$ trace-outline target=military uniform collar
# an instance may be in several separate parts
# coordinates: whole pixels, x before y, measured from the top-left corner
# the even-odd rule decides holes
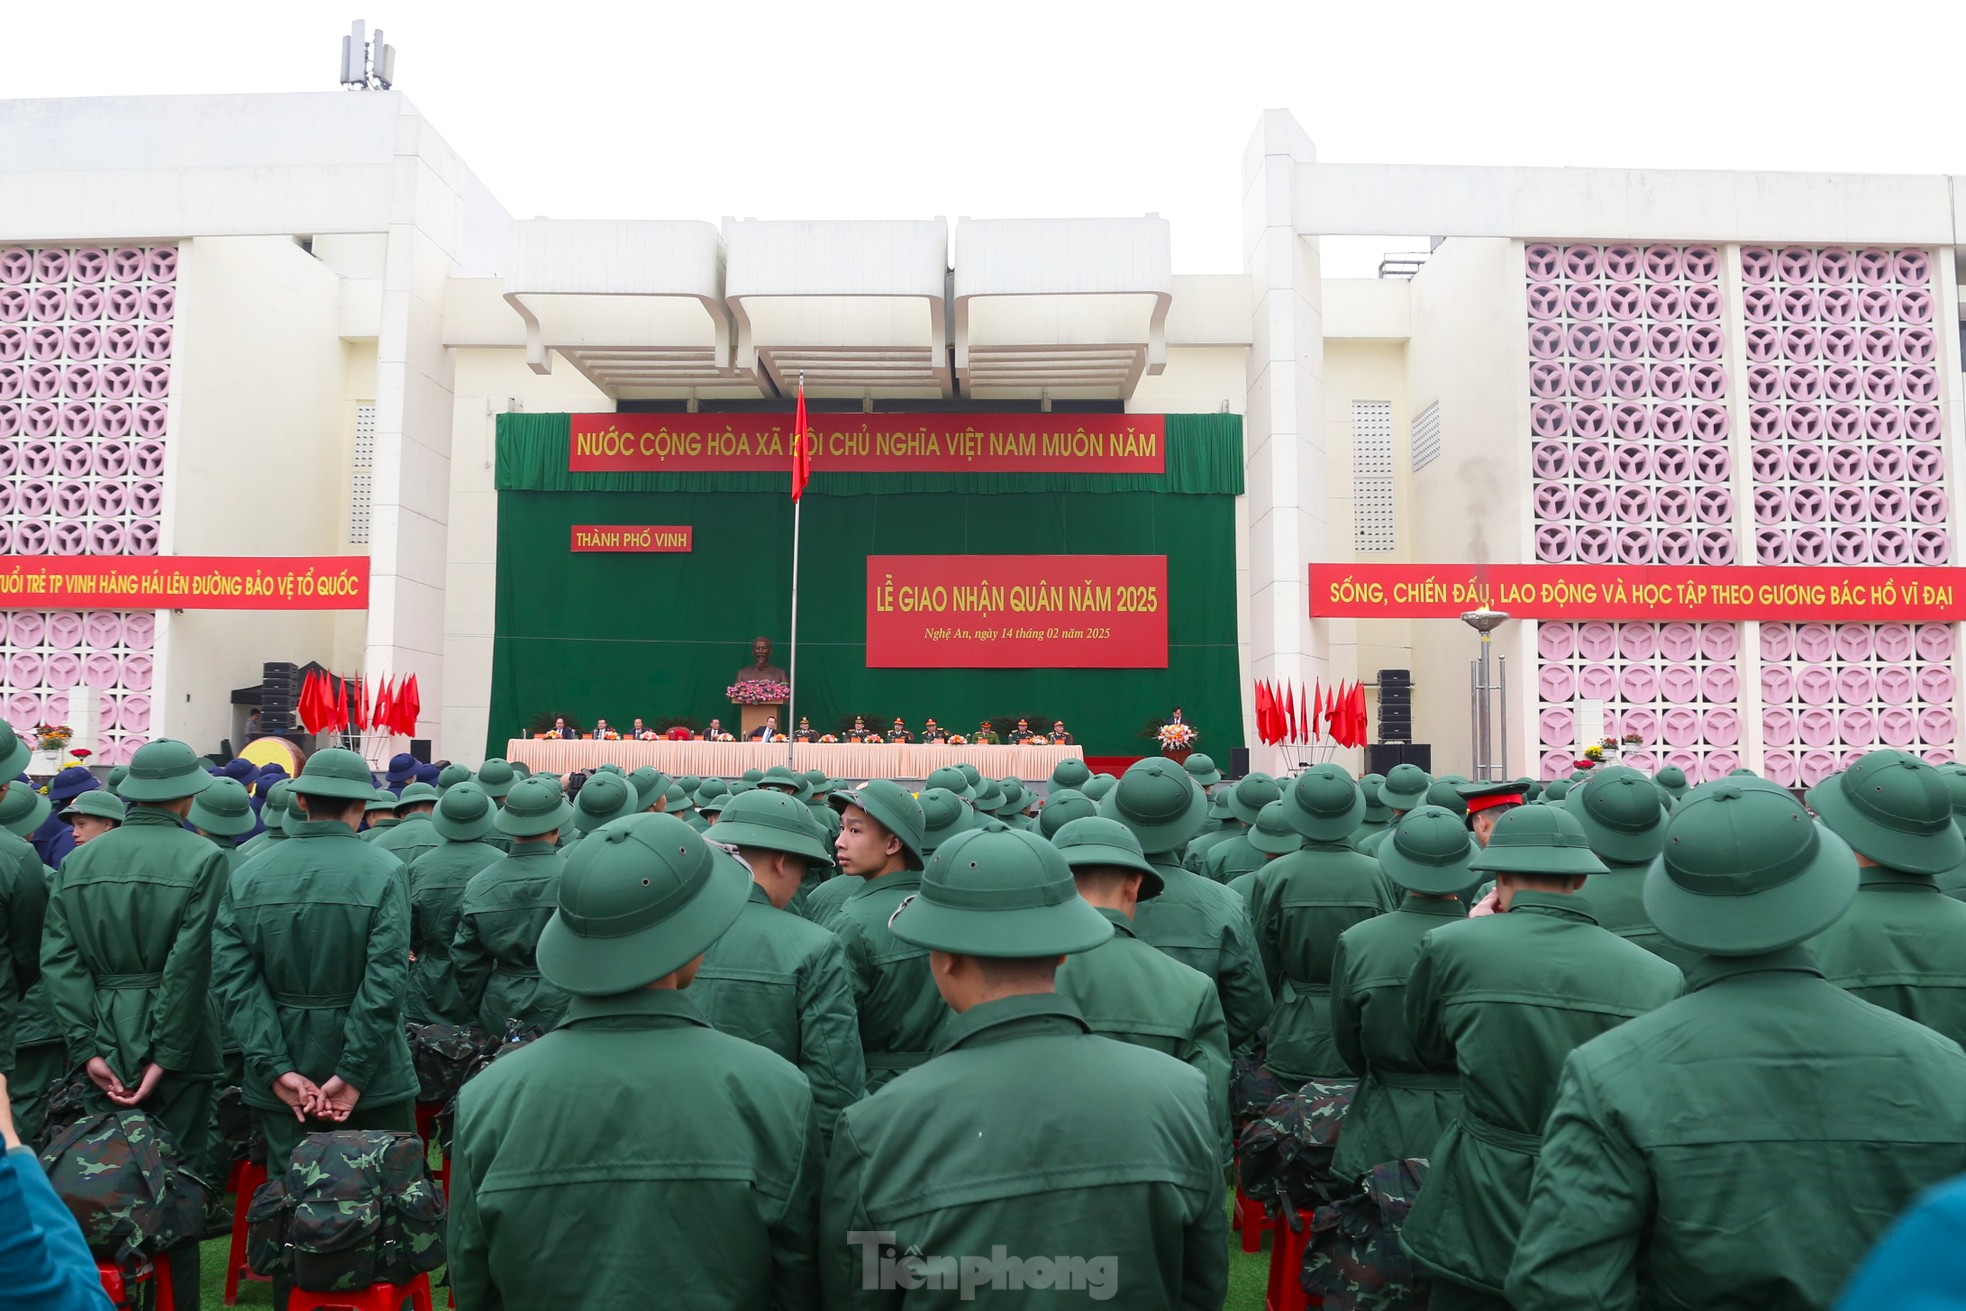
[[[597,997],[573,996],[559,1027],[571,1026],[587,1020],[623,1017],[692,1024],[707,1028],[711,1026],[684,991],[675,989],[641,989],[631,992]]]
[[[1116,936],[1136,937],[1133,921],[1122,912],[1108,907],[1100,906],[1095,908],[1115,926]]]
[[[1336,841],[1306,841],[1299,850],[1309,852],[1342,852],[1356,854],[1355,849],[1347,841],[1340,840]]]
[[[987,1045],[1021,1037],[1063,1033],[1091,1033],[1090,1027],[1074,1004],[1056,993],[1018,995],[982,1003],[957,1016],[945,1027],[944,1037],[935,1050],[938,1055],[966,1045]]]
[[[1578,896],[1527,890],[1520,890],[1511,897],[1510,913],[1525,911],[1533,914],[1596,925],[1596,919],[1583,909]]]
[[[538,841],[515,842],[509,855],[512,859],[526,859],[557,855],[559,850],[553,843]]]
[[[183,828],[184,821],[175,812],[156,806],[136,803],[129,806],[124,821],[124,826],[150,826],[176,828]]]
[[[873,878],[862,877],[863,886],[849,895],[849,900],[868,895],[877,888],[919,888],[921,880],[921,872],[903,869]]]
[[[770,899],[763,887],[754,880],[751,885],[747,901],[771,905]]]
[[[1881,865],[1859,867],[1859,889],[1887,888],[1902,891],[1937,891],[1936,877],[1899,870]]]
[[[1180,863],[1181,851],[1146,854],[1145,860],[1157,871],[1163,873],[1164,881],[1170,873],[1185,875],[1191,873]]]
[[[1465,910],[1457,899],[1449,898],[1435,898],[1407,892],[1397,908],[1399,912],[1445,918],[1465,918]]]
[[[355,831],[350,825],[338,820],[305,820],[292,823],[288,828],[286,836],[290,838],[318,838],[334,836],[355,837]]]
[[[1687,991],[1694,992],[1730,978],[1753,973],[1776,972],[1791,972],[1811,975],[1818,978],[1824,977],[1814,955],[1806,946],[1797,945],[1772,952],[1736,957],[1704,956],[1686,972]]]

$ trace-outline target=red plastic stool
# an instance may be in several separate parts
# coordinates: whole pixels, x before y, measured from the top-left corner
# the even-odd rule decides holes
[[[437,1103],[415,1103],[416,1132],[426,1145],[426,1160],[429,1146],[436,1144],[436,1121],[442,1109]],[[447,1201],[449,1196],[450,1172],[450,1158],[447,1151],[440,1155],[440,1164],[434,1176],[440,1184]]]
[[[1245,1253],[1256,1253],[1261,1249],[1263,1234],[1275,1231],[1278,1222],[1269,1217],[1264,1207],[1247,1196],[1237,1183],[1232,1216],[1232,1225],[1241,1236],[1241,1250]]]
[[[104,1291],[117,1311],[126,1311],[135,1305],[135,1290],[145,1283],[155,1283],[155,1311],[174,1311],[173,1285],[167,1269],[161,1269],[156,1263],[147,1261],[135,1271],[127,1274],[114,1264],[98,1261],[97,1268],[99,1280]]]
[[[1273,1221],[1273,1241],[1266,1293],[1266,1311],[1302,1311],[1311,1306],[1322,1306],[1322,1298],[1310,1299],[1302,1287],[1302,1267],[1309,1240],[1312,1211],[1299,1211],[1295,1214],[1300,1226],[1295,1230],[1284,1220]]]
[[[405,1301],[410,1302],[414,1311],[434,1311],[428,1275],[418,1275],[411,1282],[404,1284],[375,1284],[365,1289],[347,1292],[317,1293],[295,1290],[289,1293],[284,1311],[399,1311]]]
[[[237,1195],[234,1214],[223,1299],[224,1306],[236,1306],[240,1281],[268,1282],[267,1278],[251,1271],[246,1260],[247,1232],[247,1215],[254,1191],[269,1178],[265,1165],[242,1159],[233,1166],[229,1186]]]

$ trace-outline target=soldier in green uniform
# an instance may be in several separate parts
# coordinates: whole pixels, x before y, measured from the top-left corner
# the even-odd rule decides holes
[[[1376,847],[1403,815],[1427,803],[1433,780],[1427,772],[1409,763],[1401,763],[1386,773],[1380,787],[1380,798],[1387,811],[1388,827],[1375,834],[1368,833],[1357,841],[1356,846],[1364,854],[1371,855]]]
[[[71,798],[60,814],[60,818],[72,826],[75,847],[79,847],[91,840],[120,826],[127,816],[126,805],[119,798],[102,789],[93,789]]]
[[[1094,816],[1067,822],[1051,839],[1072,872],[1080,895],[1114,925],[1112,938],[1090,951],[1069,956],[1056,975],[1057,993],[1077,1006],[1093,1033],[1163,1052],[1197,1069],[1206,1081],[1224,1161],[1232,1151],[1229,1108],[1230,1050],[1220,1003],[1208,979],[1138,939],[1132,928],[1137,905],[1162,893],[1162,877],[1148,864],[1130,830],[1116,821]]]
[[[831,866],[832,858],[804,806],[789,796],[762,787],[729,803],[718,824],[717,842],[735,847],[752,880],[747,903],[732,926],[706,951],[691,992],[705,1018],[717,1029],[762,1045],[799,1067],[810,1085],[823,1146],[829,1144],[840,1112],[865,1094],[866,1071],[845,952],[835,934],[787,910],[811,866]]]
[[[1460,784],[1453,787],[1461,803],[1467,829],[1473,834],[1479,846],[1485,847],[1496,823],[1509,811],[1526,803],[1520,783],[1510,781]]]
[[[1350,775],[1336,764],[1321,764],[1296,777],[1282,798],[1285,820],[1304,840],[1303,848],[1264,867],[1256,882],[1255,933],[1267,976],[1276,990],[1277,1002],[1271,1017],[1267,1065],[1287,1087],[1316,1079],[1350,1079],[1351,1071],[1331,1038],[1329,1002],[1333,959],[1340,933],[1391,908],[1393,904],[1378,863],[1354,850],[1348,841],[1364,810],[1364,801]]]
[[[1956,1042],[1966,1043],[1966,905],[1939,893],[1935,877],[1966,861],[1966,839],[1952,820],[1950,795],[1943,779],[1929,763],[1897,751],[1869,752],[1851,768],[1809,789],[1806,799],[1821,821],[1854,850],[1860,885],[1850,909],[1810,944],[1826,978],[1861,998],[1924,1024]]]
[[[1248,842],[1247,834],[1263,807],[1282,796],[1282,787],[1270,776],[1261,772],[1250,774],[1224,790],[1225,803],[1231,817],[1222,830],[1219,840],[1207,845],[1199,858],[1191,842],[1187,865],[1213,882],[1224,884],[1267,863],[1267,857]]]
[[[901,1072],[925,1062],[950,1018],[929,974],[927,952],[893,936],[888,922],[904,899],[919,890],[925,820],[919,801],[896,782],[876,779],[832,800],[844,823],[834,847],[843,878],[860,880],[830,919],[845,949],[853,983],[869,1092],[875,1091]]]
[[[433,814],[431,823],[444,842],[416,859],[407,872],[410,917],[411,981],[405,1004],[405,1021],[420,1023],[446,1022],[447,1017],[470,1015],[456,987],[451,958],[464,891],[475,874],[502,859],[505,854],[485,840],[492,832],[497,808],[473,780],[447,789]]]
[[[1451,1062],[1430,1066],[1415,1050],[1405,1013],[1407,982],[1425,935],[1446,922],[1467,917],[1462,898],[1480,878],[1468,866],[1480,849],[1455,815],[1441,808],[1423,806],[1407,813],[1377,849],[1380,866],[1405,895],[1395,910],[1354,924],[1339,936],[1332,962],[1330,1005],[1332,1037],[1338,1053],[1360,1083],[1346,1114],[1331,1168],[1339,1177],[1354,1178],[1383,1162],[1429,1157],[1444,1128],[1457,1116],[1461,1104],[1458,1073]]]
[[[1689,782],[1684,772],[1680,767],[1667,765],[1658,770],[1652,777],[1655,784],[1665,795],[1668,809],[1675,807],[1688,794]]]
[[[1684,982],[1676,967],[1597,926],[1573,896],[1588,876],[1604,872],[1575,819],[1561,806],[1524,806],[1504,816],[1470,869],[1495,874],[1499,914],[1444,924],[1426,935],[1407,986],[1406,1011],[1415,1057],[1427,1067],[1457,1069],[1463,1108],[1431,1153],[1432,1170],[1401,1234],[1402,1246],[1437,1278],[1430,1305],[1438,1311],[1507,1307],[1500,1297],[1523,1222],[1532,1174],[1562,1061],[1590,1038],[1675,999]]]
[[[1091,770],[1082,758],[1068,757],[1056,762],[1048,779],[1048,795],[1061,790],[1079,790],[1091,776]],[[1197,757],[1190,757],[1190,765]],[[1205,761],[1207,757],[1199,757]]]
[[[474,774],[468,767],[461,764],[452,763],[444,765],[439,773],[436,786],[441,796],[460,783],[474,781]]]
[[[1223,775],[1210,756],[1199,752],[1192,752],[1182,764],[1184,769],[1207,796],[1213,796],[1215,788],[1223,782]],[[1089,778],[1090,771],[1081,762],[1080,767]]]
[[[1226,888],[1192,873],[1180,865],[1186,845],[1200,826],[1209,801],[1185,771],[1162,756],[1136,761],[1099,803],[1101,816],[1119,821],[1133,832],[1146,858],[1163,880],[1162,894],[1136,907],[1134,928],[1137,936],[1180,962],[1200,971],[1214,982],[1235,1051],[1246,1047],[1269,1018],[1273,997],[1259,961],[1247,906]]]
[[[455,1023],[479,1025],[495,1036],[505,1034],[508,1025],[552,1027],[564,1013],[568,997],[541,976],[534,953],[543,927],[553,916],[563,864],[556,857],[556,838],[573,813],[557,783],[530,777],[514,785],[494,820],[496,830],[513,841],[509,855],[472,876],[459,902],[457,931],[451,946],[451,964],[461,1010],[445,1017]]]
[[[1834,831],[1817,825],[1790,795],[1728,778],[1696,788],[1674,809],[1663,854],[1645,877],[1645,908],[1667,937],[1705,955],[1687,976],[1688,995],[1578,1047],[1563,1064],[1506,1293],[1517,1311],[1567,1311],[1581,1307],[1828,1308],[1870,1246],[1921,1191],[1966,1168],[1966,1057],[1955,1043],[1825,982],[1805,944],[1862,899],[1853,855]],[[1950,1296],[1916,1306],[1951,1305]]]
[[[1966,768],[1955,761],[1937,766],[1937,770],[1946,786],[1952,810],[1954,824],[1966,835]],[[1956,899],[1966,898],[1966,859],[1936,876],[1937,885],[1942,893]]]
[[[242,865],[248,857],[236,843],[240,836],[250,832],[254,826],[254,816],[244,787],[234,778],[217,777],[211,786],[194,798],[187,820],[195,832],[209,840],[225,854],[228,874]]]
[[[366,826],[358,831],[357,836],[365,842],[374,843],[378,838],[394,829],[400,822],[395,812],[396,795],[385,788],[375,788],[365,808]]]
[[[1207,855],[1216,846],[1243,831],[1229,807],[1229,788],[1219,788],[1208,795],[1208,806],[1201,829],[1190,842],[1183,858],[1183,866],[1200,874]]]
[[[745,909],[748,886],[741,867],[673,817],[637,813],[600,830],[569,857],[537,954],[550,985],[574,998],[556,1029],[471,1079],[459,1096],[448,1241],[450,1272],[461,1308],[659,1307],[681,1311],[817,1307],[817,1197],[822,1166],[810,1090],[798,1070],[764,1047],[712,1029],[691,1001],[689,986],[706,951]]]
[[[1602,927],[1674,964],[1684,972],[1700,959],[1700,954],[1663,938],[1645,910],[1642,895],[1644,875],[1664,847],[1668,812],[1660,789],[1642,773],[1624,766],[1595,769],[1583,785],[1570,789],[1561,804],[1579,823],[1593,852],[1605,866],[1607,872],[1590,876],[1578,898],[1583,907]]]
[[[1220,1158],[1204,1076],[1164,1054],[1094,1035],[1073,1003],[1053,992],[1059,960],[1109,942],[1114,926],[1077,895],[1062,854],[1034,834],[991,825],[945,845],[914,896],[893,915],[895,937],[931,953],[934,983],[954,1016],[934,1058],[842,1115],[827,1176],[820,1251],[828,1307],[893,1307],[909,1302],[949,1306],[994,1293],[1012,1305],[1105,1299],[1127,1307],[1220,1307],[1226,1292],[1227,1247]]]
[[[223,1012],[242,1049],[245,1064],[244,1099],[256,1111],[267,1138],[269,1172],[278,1175],[305,1134],[339,1128],[413,1130],[416,1084],[402,1022],[409,968],[408,899],[399,861],[356,839],[353,826],[373,792],[365,762],[354,751],[332,748],[315,752],[291,786],[295,804],[289,841],[248,861],[229,882],[213,935],[214,971]]]
[[[633,784],[624,776],[611,773],[597,773],[589,778],[580,790],[573,804],[572,823],[576,835],[559,847],[559,853],[563,862],[587,835],[609,823],[645,809]]]
[[[1266,868],[1281,857],[1296,853],[1303,848],[1304,838],[1291,826],[1288,818],[1289,804],[1279,799],[1265,805],[1247,834],[1250,845],[1266,857],[1265,865],[1234,877],[1226,886],[1244,901],[1253,926],[1258,884]]]
[[[247,858],[253,857],[270,847],[287,840],[284,821],[291,804],[291,780],[283,779],[269,786],[258,815],[265,829],[241,845],[240,849]]]
[[[158,738],[137,749],[121,791],[132,807],[125,825],[71,852],[53,878],[42,941],[41,966],[49,1001],[66,1039],[71,1062],[86,1065],[92,1109],[137,1107],[163,1126],[189,1163],[205,1160],[215,1084],[223,1069],[211,995],[214,920],[226,883],[225,857],[183,826],[193,798],[213,781],[195,753],[183,742]],[[167,1254],[178,1307],[199,1305],[196,1244],[187,1243]]]
[[[924,862],[943,843],[984,819],[955,793],[945,788],[932,787],[924,790],[916,799],[922,810],[923,818],[921,852]],[[791,908],[820,926],[833,928],[847,899],[866,885],[862,881],[839,872],[813,886],[808,884]],[[833,833],[829,840],[836,843],[839,835]]]
[[[1062,788],[1051,791],[1038,815],[1040,835],[1049,840],[1055,840],[1057,833],[1064,825],[1078,819],[1096,816],[1098,804],[1075,789]]]
[[[398,796],[395,812],[396,824],[374,841],[378,849],[391,851],[406,868],[423,854],[441,844],[443,840],[435,831],[431,816],[440,795],[434,786],[428,783],[416,782],[405,786]]]
[[[31,786],[12,780],[30,759],[30,749],[4,721],[0,721],[0,807],[4,807],[7,831],[0,833],[0,946],[6,957],[0,964],[0,1073],[9,1079],[23,1140],[32,1143],[39,1128],[47,1085],[58,1076],[61,1064],[60,1029],[51,1023],[40,988],[42,938],[49,888],[43,863],[34,846],[15,831],[35,832],[51,809]]]

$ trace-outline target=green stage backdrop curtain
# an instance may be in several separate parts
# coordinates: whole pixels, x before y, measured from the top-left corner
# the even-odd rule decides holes
[[[1128,479],[1001,477],[1050,490],[895,493],[916,479],[834,475],[832,482],[878,484],[882,490],[839,495],[817,474],[804,500],[797,713],[830,732],[841,715],[865,714],[870,725],[902,717],[917,734],[930,715],[951,731],[971,731],[984,716],[1062,718],[1088,754],[1145,755],[1156,749],[1141,730],[1179,704],[1203,734],[1202,749],[1222,756],[1241,743],[1233,493],[1164,494],[1092,487]],[[510,434],[500,425],[497,605],[489,754],[497,754],[542,711],[565,714],[586,728],[598,715],[623,728],[635,717],[722,717],[734,732],[738,712],[721,696],[760,633],[773,639],[776,663],[787,664],[793,508],[780,475],[693,475],[665,480],[777,484],[761,490],[513,491],[522,457],[537,480],[554,482],[552,466],[533,449],[551,445],[557,419],[559,478],[565,478],[566,416],[521,416]],[[1170,654],[1166,670],[870,670],[865,667],[865,558],[872,554],[1164,554],[1168,557]],[[691,525],[694,552],[673,554],[571,553],[569,535],[574,524]],[[1169,416],[1170,470],[1178,425],[1197,424],[1192,485],[1242,483],[1237,416]],[[1233,444],[1233,462],[1216,454]]]

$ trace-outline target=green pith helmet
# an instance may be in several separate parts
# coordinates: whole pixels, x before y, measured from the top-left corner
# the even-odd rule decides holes
[[[59,814],[62,820],[71,822],[76,818],[84,816],[107,820],[120,825],[127,817],[126,807],[123,801],[99,787],[76,795]]]
[[[1163,757],[1150,757],[1135,762],[1099,803],[1099,815],[1122,822],[1133,832],[1145,854],[1152,855],[1180,850],[1198,833],[1206,818],[1207,800],[1201,789],[1181,767]]]
[[[953,766],[944,766],[931,771],[924,782],[924,790],[941,789],[951,792],[966,801],[973,800],[974,792],[969,781],[963,771]]]
[[[834,858],[821,832],[802,801],[768,786],[762,786],[727,803],[716,827],[716,841],[729,845],[793,854],[812,864],[830,865]]]
[[[590,833],[608,823],[636,812],[639,808],[637,791],[624,775],[595,773],[582,787],[575,801],[573,819],[574,826],[580,833]]]
[[[1365,801],[1365,810],[1362,823],[1390,823],[1392,813],[1381,798],[1380,789],[1385,781],[1385,775],[1376,772],[1363,775],[1358,781],[1359,790]]]
[[[564,827],[574,811],[557,784],[540,778],[529,777],[514,784],[495,820],[495,826],[500,833],[517,838],[537,837]]]
[[[1666,840],[1667,814],[1660,791],[1653,781],[1637,770],[1615,766],[1594,771],[1594,776],[1568,793],[1562,805],[1580,824],[1594,853],[1604,861],[1627,865],[1648,863],[1658,856]]]
[[[1556,806],[1522,806],[1509,811],[1496,823],[1485,849],[1469,863],[1472,870],[1493,873],[1510,873],[1551,877],[1585,876],[1606,873],[1603,863],[1592,853],[1581,825],[1565,808]]]
[[[1082,793],[1072,789],[1055,789],[1049,795],[1038,817],[1041,835],[1055,840],[1058,831],[1067,823],[1097,814],[1097,803]]]
[[[1341,766],[1327,763],[1314,766],[1293,780],[1281,798],[1286,806],[1285,819],[1306,841],[1332,843],[1344,841],[1356,828],[1364,812],[1365,803],[1354,780]]]
[[[1407,813],[1389,835],[1381,840],[1375,851],[1382,869],[1396,884],[1410,891],[1439,896],[1457,896],[1474,888],[1482,879],[1470,867],[1480,849],[1460,817],[1442,807],[1423,806]]]
[[[441,768],[436,785],[441,795],[459,784],[472,781],[474,776],[469,767],[454,763]]]
[[[1880,749],[1867,754],[1848,769],[1823,781],[1805,793],[1809,807],[1858,854],[1887,868],[1916,874],[1937,875],[1958,866],[1966,857],[1966,839],[1952,819],[1951,794],[1944,779],[1930,763],[1901,752]]]
[[[1164,889],[1164,878],[1145,858],[1132,831],[1120,822],[1097,816],[1086,816],[1064,824],[1051,840],[1075,875],[1082,871],[1096,869],[1116,869],[1141,874],[1138,900],[1146,900],[1159,895]]]
[[[1276,780],[1266,773],[1260,772],[1251,773],[1224,789],[1225,804],[1231,816],[1246,825],[1253,825],[1263,808],[1281,797],[1282,789]]]
[[[1091,770],[1082,758],[1068,757],[1057,762],[1052,771],[1049,780],[1049,791],[1078,790],[1091,776]]]
[[[507,796],[517,780],[517,775],[513,766],[504,759],[493,758],[485,761],[477,772],[477,781],[486,794],[495,799],[501,799]]]
[[[1189,755],[1183,763],[1184,768],[1199,786],[1206,788],[1222,783],[1223,777],[1219,769],[1208,755],[1197,752]]]
[[[874,779],[853,790],[832,795],[831,806],[843,814],[849,808],[861,809],[895,836],[901,844],[908,869],[919,870],[924,867],[923,838],[925,819],[920,804],[913,795],[892,780]]]
[[[1748,786],[1732,777],[1694,789],[1672,810],[1663,851],[1644,876],[1643,903],[1650,919],[1664,937],[1690,949],[1717,956],[1759,955],[1803,943],[1839,920],[1856,897],[1859,880],[1854,855],[1832,827],[1813,822],[1807,810],[1782,788]]]
[[[439,836],[454,842],[477,841],[492,832],[497,808],[492,800],[476,782],[468,780],[454,785],[445,792],[432,816],[432,824]]]
[[[970,805],[952,790],[945,788],[928,788],[916,798],[924,814],[923,851],[925,857],[932,856],[936,850],[973,826],[980,818]]]
[[[1035,834],[998,824],[964,833],[944,847],[923,873],[920,893],[903,904],[890,919],[889,931],[902,941],[932,950],[994,958],[1025,958],[1072,954],[1092,949],[1112,938],[1113,925],[1079,895],[1072,871],[1061,851]]]
[[[1380,786],[1381,801],[1391,810],[1408,811],[1426,803],[1433,780],[1427,772],[1410,763],[1402,763],[1387,772]]]
[[[1244,836],[1257,851],[1269,856],[1284,856],[1300,850],[1304,844],[1305,839],[1290,822],[1291,804],[1280,799],[1266,805]]]
[[[147,743],[133,754],[119,794],[123,800],[133,803],[166,802],[197,795],[211,785],[214,777],[206,771],[202,759],[185,743],[161,737]]]
[[[13,779],[0,797],[0,828],[22,838],[29,838],[46,820],[52,809],[48,798],[30,785]]]

